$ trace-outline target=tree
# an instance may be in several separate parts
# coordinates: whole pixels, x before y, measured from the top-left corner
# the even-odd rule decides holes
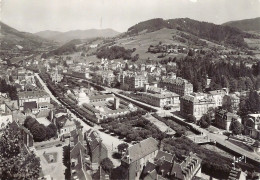
[[[52,123],[50,124],[46,127],[46,135],[47,139],[49,139],[56,136],[57,132],[57,127]]]
[[[229,112],[233,112],[232,105],[231,97],[229,96],[224,96],[222,104],[222,108],[228,111]]]
[[[109,158],[106,158],[102,160],[100,164],[100,165],[105,172],[110,174],[112,170],[114,167],[114,166],[112,162]]]
[[[231,130],[233,134],[237,135],[241,134],[243,130],[243,126],[239,121],[235,120],[233,120],[230,125],[230,130]]]
[[[24,126],[28,129],[30,130],[35,123],[38,123],[36,119],[32,118],[31,116],[27,116],[24,122]]]
[[[138,60],[139,58],[139,54],[137,54],[132,58],[132,62],[133,60],[134,62]]]
[[[9,79],[9,81],[12,82],[14,82],[13,78],[10,74]]]
[[[202,128],[208,128],[211,124],[211,120],[212,120],[210,115],[209,114],[205,114],[201,117],[200,122],[200,124]]]
[[[195,116],[191,115],[193,114],[188,114],[187,119],[187,121],[192,123],[196,124],[196,120]]]
[[[3,129],[3,133],[0,139],[0,176],[2,180],[7,179],[5,180],[14,179],[38,179],[40,171],[40,163],[38,157],[37,159],[34,153],[28,153],[27,149],[25,148],[22,139],[22,135],[18,128],[17,130],[10,127],[7,128]]]
[[[30,130],[33,136],[34,140],[34,141],[39,142],[43,141],[44,139],[45,141],[46,135],[46,128],[43,124],[35,123],[31,128],[31,130]]]
[[[122,152],[126,150],[127,149],[129,145],[126,143],[122,143],[117,146],[118,150],[119,153],[122,154]]]

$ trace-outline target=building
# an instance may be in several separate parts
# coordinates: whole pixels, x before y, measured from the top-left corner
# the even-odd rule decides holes
[[[260,139],[260,114],[248,114],[245,118],[243,122],[245,129],[246,134],[255,139]]]
[[[237,94],[233,93],[231,95],[231,93],[229,94],[224,96],[223,99],[223,104],[230,100],[231,102],[231,106],[233,110],[237,110],[239,107],[240,102],[240,98]]]
[[[98,170],[99,165],[102,160],[108,157],[108,151],[106,147],[102,142],[103,141],[100,136],[97,132],[91,129],[87,131],[85,135],[85,139],[87,143],[87,154],[89,155],[91,163],[91,166],[93,170]]]
[[[240,122],[241,124],[241,118],[236,114],[229,112],[228,112],[225,110],[220,110],[215,113],[215,123],[216,127],[229,131],[230,130],[230,126],[232,121],[236,121],[236,120]]]
[[[191,151],[190,154],[180,163],[174,163],[172,168],[171,175],[174,177],[172,178],[186,180],[192,180],[194,176],[199,177],[201,176],[201,164],[202,160],[193,153]]]
[[[145,84],[149,83],[148,82],[148,77],[142,74],[133,73],[123,72],[124,73],[120,74],[120,82],[122,85],[124,89],[129,90],[134,90],[140,88],[144,88]]]
[[[187,95],[191,93],[193,93],[193,85],[185,79],[180,78],[182,77],[173,78],[177,76],[176,75],[172,77],[164,79],[159,82],[159,87],[163,87],[162,88],[166,87],[168,90],[178,94],[181,96]]]
[[[177,158],[173,155],[169,153],[162,151],[159,150],[156,156],[153,160],[154,161],[149,161],[146,166],[144,166],[140,179],[147,180],[159,180],[157,179],[166,180],[178,179],[183,180],[191,180],[196,177],[199,178],[201,177],[201,159],[197,157],[197,155],[191,152],[188,156],[186,156],[184,160],[178,160],[177,162]]]
[[[74,180],[90,180],[93,178],[89,175],[92,173],[88,172],[87,171],[87,164],[91,163],[90,162],[90,158],[87,154],[86,141],[85,143],[84,138],[81,130],[79,130],[75,129],[75,130],[71,132],[70,143],[70,167],[71,179]]]
[[[50,103],[50,98],[49,94],[42,90],[37,90],[39,91],[30,91],[18,92],[18,99],[20,110],[25,110],[24,107],[24,103],[27,102],[36,102],[37,106],[40,103],[45,102]]]
[[[219,90],[209,91],[209,94],[213,96],[211,97],[214,98],[216,105],[216,107],[221,107],[223,104],[223,99],[225,95],[228,95],[228,90],[226,89],[221,89],[223,90]]]
[[[59,73],[57,68],[56,67],[55,71],[51,72],[50,75],[52,82],[58,83],[62,81],[61,80],[63,79],[63,76],[60,74]]]
[[[71,131],[72,131],[76,129],[76,125],[74,121],[70,119],[67,115],[61,115],[60,117],[54,118],[54,120],[55,124],[58,129],[59,135],[58,133],[58,137],[65,138],[70,136]]]
[[[156,156],[159,149],[158,144],[159,144],[154,138],[150,137],[150,138],[144,140],[128,148],[127,152],[121,160],[121,164],[126,170],[127,168],[127,175],[125,178],[125,179],[132,180],[139,180],[140,176],[144,166],[146,166],[149,161],[153,161],[153,160]]]
[[[109,101],[110,100],[114,100],[114,96],[111,94],[103,94],[99,92],[94,91],[90,89],[79,88],[81,89],[77,90],[72,91],[74,92],[68,91],[67,93],[68,97],[72,100],[77,102],[76,103],[80,106],[86,103],[101,102]]]
[[[186,95],[180,98],[180,109],[181,115],[186,116],[190,114],[191,115],[195,116],[196,120],[199,120],[203,115],[207,113],[210,108],[215,108],[216,106],[215,100],[210,97],[206,94],[202,93],[191,93],[193,94]]]
[[[102,70],[104,71],[99,71],[95,72],[95,76],[94,77],[101,80],[102,83],[108,86],[112,86],[110,85],[113,84],[115,80],[116,76],[114,75],[113,71],[109,70]]]
[[[171,105],[177,107],[179,107],[180,102],[179,99],[179,95],[175,93],[165,90],[167,89],[158,88],[157,85],[153,86],[150,86],[146,84],[145,87],[145,91],[147,92],[139,92],[137,95],[139,96],[140,100],[148,104],[158,107],[163,107]]]

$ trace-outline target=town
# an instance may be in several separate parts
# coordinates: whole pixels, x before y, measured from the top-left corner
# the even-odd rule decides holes
[[[167,20],[157,19],[145,21],[129,28],[126,33],[111,37],[97,37],[89,39],[69,41],[60,46],[46,40],[38,47],[29,48],[19,44],[1,47],[0,72],[0,179],[89,180],[93,179],[102,180],[116,179],[139,180],[165,180],[169,179],[190,180],[226,179],[231,180],[260,179],[260,36],[230,28],[224,31],[245,35],[245,42],[233,37],[225,42],[209,39],[193,32],[183,30],[181,24],[206,23],[184,18],[175,20],[180,25],[176,28]],[[15,31],[17,36],[20,32],[2,23],[3,35]],[[204,28],[209,26],[218,29],[218,25],[207,23]],[[148,27],[152,30],[144,32],[143,28]],[[6,44],[5,39],[1,39],[1,44]]]

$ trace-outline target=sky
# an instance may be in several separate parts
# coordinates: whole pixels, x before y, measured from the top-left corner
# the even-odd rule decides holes
[[[260,17],[260,0],[0,0],[1,4],[0,20],[10,26],[18,30],[33,33],[46,30],[52,30],[64,32],[72,30],[99,29],[111,28],[120,32],[125,32],[130,27],[142,21],[154,18],[172,19],[177,18],[183,18],[187,17],[192,19],[220,24],[228,21],[246,19]]]

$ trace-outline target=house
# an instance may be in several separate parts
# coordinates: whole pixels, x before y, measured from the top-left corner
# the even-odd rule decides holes
[[[260,139],[260,114],[248,114],[244,119],[243,123],[245,128],[245,133],[251,137],[255,139]]]
[[[222,109],[218,110],[215,114],[215,123],[216,127],[229,131],[230,129],[231,122],[236,120],[240,122],[241,124],[241,118],[236,114],[229,112],[228,112],[225,110]]]
[[[149,138],[144,140],[128,148],[126,153],[122,159],[121,160],[121,165],[125,168],[127,169],[127,177],[124,178],[126,179],[133,180],[137,180],[139,179],[144,166],[146,166],[148,162],[153,160],[156,156],[159,149],[158,142],[158,141],[151,137]]]
[[[216,106],[215,100],[204,93],[192,93],[188,95],[186,95],[180,98],[180,109],[181,115],[183,115],[185,117],[190,114],[191,115],[195,116],[196,120],[199,120],[203,115],[207,113],[210,108],[215,108]]]
[[[67,115],[63,115],[54,119],[55,125],[57,126],[59,134],[57,135],[62,138],[66,138],[70,136],[71,131],[75,130],[76,129],[76,125],[74,121],[70,119]]]

